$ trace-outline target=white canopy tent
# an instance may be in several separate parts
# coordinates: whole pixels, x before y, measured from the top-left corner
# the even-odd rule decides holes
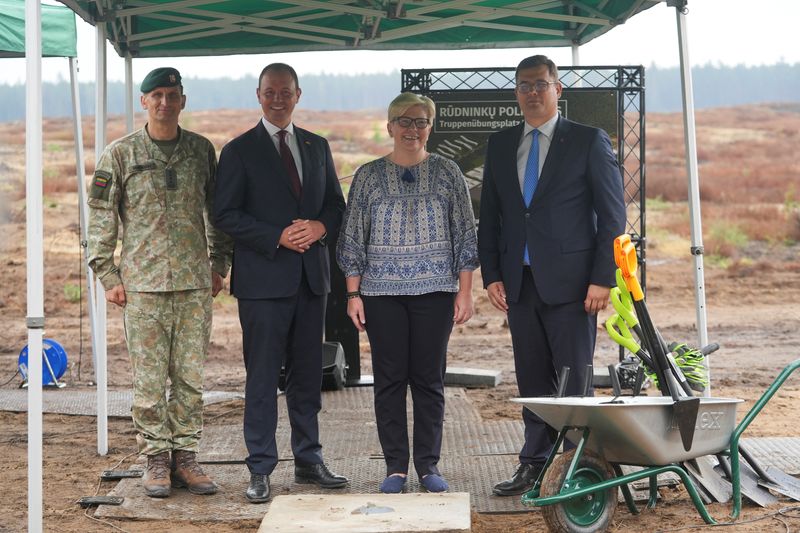
[[[699,346],[707,345],[702,236],[693,100],[686,14],[687,0],[585,0],[581,2],[497,1],[498,7],[476,6],[477,2],[388,3],[384,13],[352,0],[294,2],[294,7],[259,12],[266,4],[227,0],[181,0],[137,1],[135,7],[118,8],[106,0],[61,0],[97,28],[96,91],[96,151],[98,159],[106,142],[106,39],[110,40],[126,62],[126,104],[129,131],[132,127],[132,52],[143,57],[271,52],[275,51],[355,49],[361,42],[363,49],[453,48],[571,46],[575,64],[579,57],[579,46],[643,10],[662,3],[675,9],[680,57],[693,259]],[[43,302],[41,165],[41,33],[39,0],[26,0],[27,93],[26,97],[28,137],[26,141],[28,217],[28,301],[29,345],[32,354],[42,351]],[[41,491],[41,378],[41,361],[31,365],[29,416],[29,531],[41,531],[42,518]],[[93,344],[98,387],[98,454],[107,454],[105,302],[102,287],[97,285],[94,298],[97,320],[93,327]],[[505,43],[482,42],[466,34],[462,43],[426,41],[424,37],[455,28],[468,28],[476,31],[497,30],[512,37]],[[314,25],[314,21],[324,20],[330,13],[336,13],[336,21],[346,15],[363,23],[356,33]],[[215,36],[234,37],[244,32],[242,47],[209,47]],[[418,23],[419,31],[407,26],[380,32],[381,22],[393,23],[410,12],[403,22]],[[241,15],[222,12],[220,5],[245,6],[250,12]],[[264,35],[278,44],[253,44],[253,35]],[[418,39],[414,45],[401,40],[392,46],[391,36]],[[175,44],[203,42],[194,48],[181,48]],[[294,44],[281,50],[280,38]],[[156,28],[153,21],[165,22],[169,27]],[[528,30],[527,41],[517,37]],[[436,19],[437,7],[446,11]],[[547,23],[534,28],[538,19]],[[616,9],[616,16],[603,11]],[[306,45],[295,44],[304,38]]]

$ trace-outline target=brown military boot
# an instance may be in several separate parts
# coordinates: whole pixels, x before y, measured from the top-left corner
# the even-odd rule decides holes
[[[204,472],[196,460],[196,453],[183,450],[174,450],[172,456],[172,460],[170,476],[172,487],[179,488],[186,487],[191,493],[201,495],[211,495],[217,492],[217,486]]]
[[[169,452],[163,452],[159,454],[147,456],[147,465],[143,481],[144,489],[147,496],[157,498],[164,498],[170,496],[170,488],[169,469],[170,461]]]

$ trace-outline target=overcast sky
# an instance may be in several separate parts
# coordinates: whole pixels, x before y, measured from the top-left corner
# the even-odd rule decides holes
[[[690,60],[693,65],[768,65],[780,62],[800,63],[800,40],[797,35],[797,24],[800,20],[800,0],[689,0],[688,27]],[[268,62],[281,61],[292,64],[300,75],[322,73],[350,74],[391,71],[408,68],[513,67],[523,58],[533,53],[534,49],[507,49],[499,50],[374,52],[368,51],[333,52],[311,52],[284,54],[187,58],[134,59],[133,76],[137,83],[152,69],[162,66],[176,66],[185,77],[239,77],[257,74]],[[679,64],[675,9],[662,4],[634,17],[623,25],[581,47],[580,60],[583,65],[613,64],[670,67]],[[81,81],[94,80],[94,29],[78,17],[78,49]],[[0,83],[23,83],[25,79],[25,59],[3,59],[0,71]],[[67,60],[60,58],[43,59],[43,80],[50,81],[69,78]],[[109,45],[108,50],[108,76],[110,80],[124,80],[124,62]],[[548,55],[561,65],[570,65],[572,60],[570,48],[535,49]]]

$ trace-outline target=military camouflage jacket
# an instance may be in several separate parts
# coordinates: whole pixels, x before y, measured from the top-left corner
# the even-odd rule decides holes
[[[89,264],[107,290],[121,283],[130,291],[153,292],[176,291],[211,287],[211,269],[224,277],[229,267],[232,251],[232,241],[210,223],[215,185],[216,155],[212,145],[205,137],[179,128],[179,139],[171,156],[166,156],[143,128],[112,143],[105,150],[97,164],[95,173],[89,186],[89,217],[88,240]],[[121,223],[122,227],[122,247],[119,267],[113,261]]]

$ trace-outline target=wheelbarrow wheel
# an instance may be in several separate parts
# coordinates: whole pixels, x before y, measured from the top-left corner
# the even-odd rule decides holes
[[[593,493],[558,504],[545,506],[542,509],[544,519],[551,532],[558,533],[596,533],[605,532],[609,526],[617,505],[617,488],[613,488]],[[615,477],[610,464],[592,452],[585,450],[569,483],[569,489],[577,490]],[[559,455],[543,475],[540,497],[554,496],[561,493],[568,470],[575,453],[574,449]]]

